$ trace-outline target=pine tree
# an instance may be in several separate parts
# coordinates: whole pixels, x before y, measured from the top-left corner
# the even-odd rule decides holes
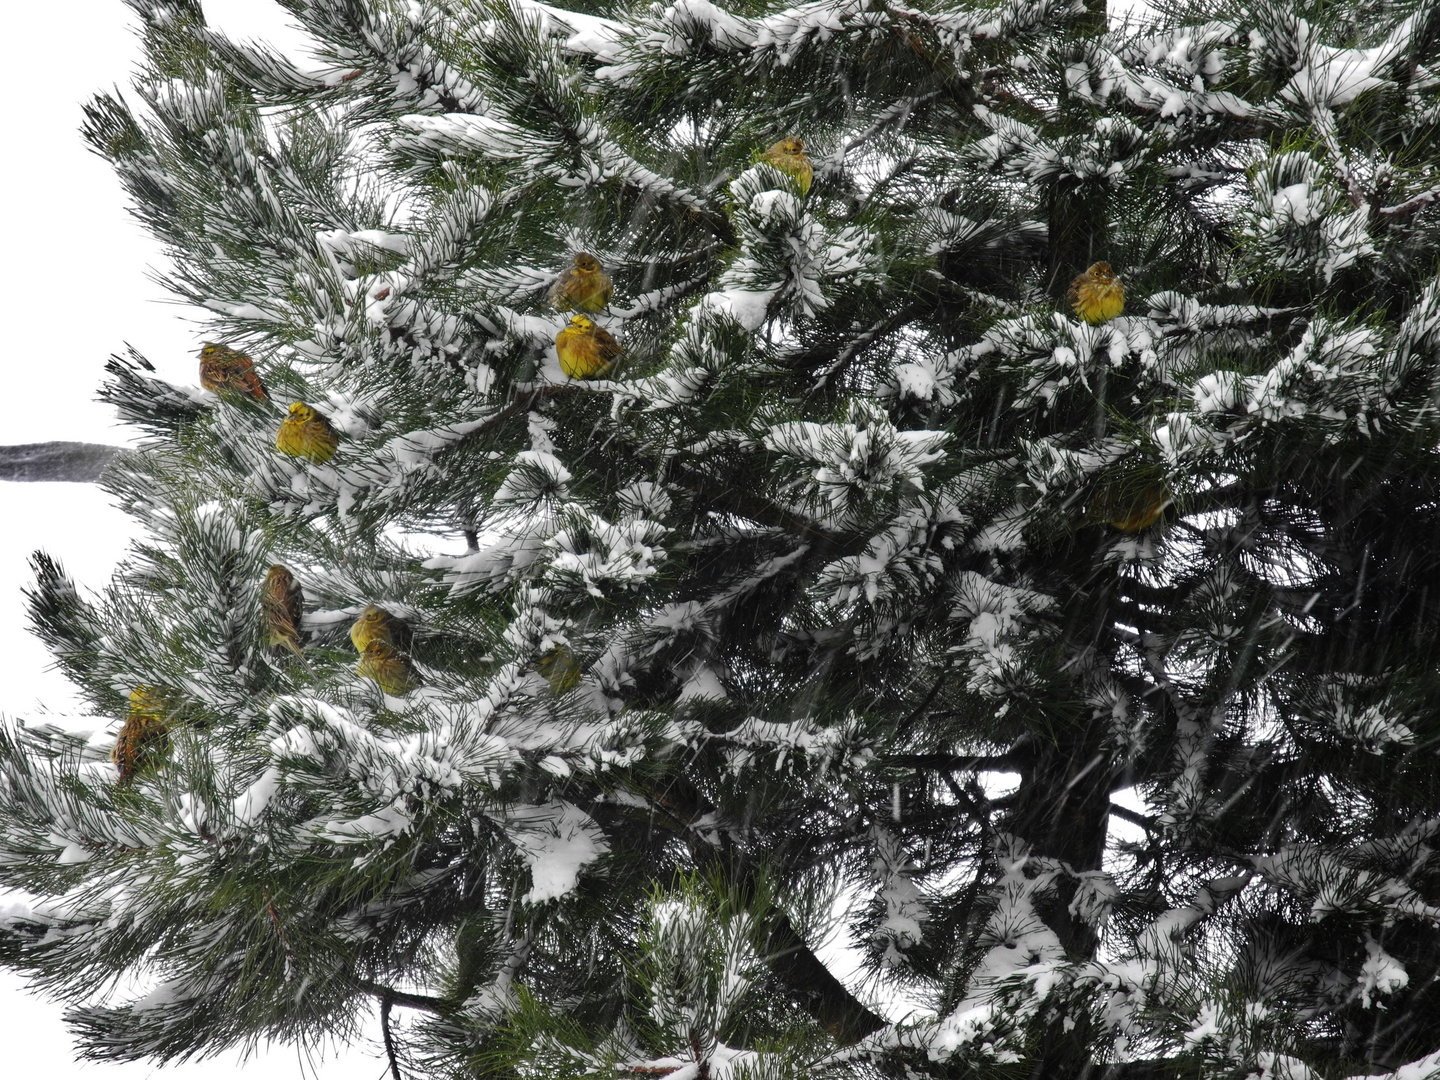
[[[88,598],[44,555],[31,599],[35,627],[109,728],[89,738],[11,723],[0,738],[0,882],[36,898],[6,923],[4,959],[66,999],[87,1055],[165,1061],[268,1038],[346,1037],[378,1002],[396,1077],[1249,1077],[1440,1076],[1440,771],[1440,185],[1440,5],[1413,0],[1191,0],[1128,24],[1093,0],[765,3],[461,0],[282,0],[317,43],[311,68],[207,27],[198,0],[135,0],[149,58],[131,93],[96,97],[84,129],[173,257],[172,291],[214,315],[208,339],[251,359],[259,395],[171,386],[134,352],[113,359],[103,394],[149,441],[110,464],[105,481],[149,532],[102,596]],[[835,920],[859,970],[836,969],[816,951]]]

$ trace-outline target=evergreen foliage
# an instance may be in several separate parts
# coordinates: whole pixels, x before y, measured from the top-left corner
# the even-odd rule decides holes
[[[803,4],[501,0],[281,0],[317,43],[311,68],[206,26],[198,0],[134,0],[149,57],[130,94],[96,98],[85,129],[173,257],[172,291],[215,316],[208,337],[253,357],[270,400],[168,384],[136,353],[114,359],[103,393],[150,441],[109,465],[106,482],[149,532],[103,594],[88,599],[51,559],[38,559],[33,624],[110,727],[87,740],[52,728],[0,728],[0,882],[35,898],[6,921],[0,956],[68,1000],[87,1055],[166,1061],[268,1038],[347,1037],[374,1003],[396,1013],[398,1069],[426,1077],[1250,1077],[1440,1076],[1440,407],[1440,6],[1428,0],[1186,0],[1127,24],[1094,0],[818,0]],[[609,305],[592,315],[624,351],[588,380],[561,372],[551,288],[585,251],[614,279]],[[286,566],[303,593],[302,656],[274,645],[262,598],[271,565]],[[275,435],[291,401],[305,402],[339,434],[333,454],[281,454]],[[1123,314],[1071,312],[1071,279],[1104,260],[1125,285]],[[159,732],[122,785],[110,753],[124,722]],[[402,625],[358,659],[348,628],[372,604]],[[857,971],[816,955],[833,914]],[[766,148],[801,138],[812,174]]]

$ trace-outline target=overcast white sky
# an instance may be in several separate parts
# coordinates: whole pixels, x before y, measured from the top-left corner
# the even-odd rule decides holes
[[[194,383],[200,329],[149,280],[147,270],[162,265],[162,253],[125,211],[121,190],[107,164],[86,151],[79,135],[83,102],[96,91],[126,83],[139,54],[129,8],[120,0],[69,0],[64,4],[6,4],[7,61],[0,68],[0,144],[6,148],[6,167],[0,171],[0,204],[6,208],[5,257],[0,263],[0,292],[9,308],[4,369],[8,419],[0,438],[6,444],[68,439],[116,444],[131,441],[129,432],[115,425],[111,409],[93,400],[106,358],[129,342],[152,360],[166,377]],[[59,557],[82,585],[102,586],[134,533],[130,522],[92,485],[0,483],[0,638],[0,714],[38,720],[44,711],[73,717],[77,707],[67,682],[48,668],[49,654],[25,631],[21,587],[31,579],[26,557],[37,547]],[[0,1046],[6,1048],[2,1074],[63,1080],[231,1080],[239,1076],[294,1080],[318,1075],[324,1080],[372,1080],[388,1073],[374,1045],[301,1066],[294,1047],[277,1046],[240,1066],[237,1056],[161,1069],[145,1063],[77,1064],[58,1004],[35,997],[12,972],[0,971]],[[286,26],[286,13],[270,0],[203,0],[210,23],[240,38],[262,38],[293,49],[301,39]]]

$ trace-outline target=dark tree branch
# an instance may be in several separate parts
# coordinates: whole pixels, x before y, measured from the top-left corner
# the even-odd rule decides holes
[[[446,1015],[452,1010],[443,999],[400,991],[366,980],[357,979],[353,982],[357,989],[381,1000],[382,1006],[387,1000],[394,1004],[439,1015]]]
[[[1108,812],[1114,816],[1142,827],[1147,833],[1152,832],[1158,828],[1157,822],[1146,816],[1111,802]]]
[[[394,991],[388,991],[382,995],[380,1005],[380,1019],[384,1046],[393,1080],[403,1080],[398,1064],[390,1022],[390,1014],[394,999]]]
[[[89,483],[97,481],[105,467],[122,448],[106,445],[80,442],[56,441],[52,442],[0,446],[0,479],[20,482],[55,481]]]
[[[949,772],[975,769],[982,770],[1019,771],[1021,763],[1011,755],[960,756],[947,754],[895,754],[878,756],[877,760],[879,764],[920,770]]]

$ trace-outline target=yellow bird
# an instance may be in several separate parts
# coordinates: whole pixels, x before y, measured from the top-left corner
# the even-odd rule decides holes
[[[154,687],[142,685],[131,690],[129,714],[119,733],[111,755],[119,773],[119,783],[127,783],[140,771],[158,762],[168,748],[169,743],[166,719],[167,708],[163,695]]]
[[[407,649],[412,645],[413,633],[408,624],[388,611],[372,604],[367,605],[350,629],[350,637],[357,652],[363,654],[370,641],[381,641],[397,649]]]
[[[553,284],[548,295],[550,303],[560,311],[577,310],[591,312],[599,312],[607,306],[612,296],[613,286],[612,280],[604,271],[598,259],[587,253],[581,252],[574,255],[572,267],[566,269]]]
[[[567,647],[562,645],[549,650],[538,661],[537,670],[547,681],[556,695],[562,694],[579,684],[581,677],[581,669],[572,651]]]
[[[1106,522],[1121,531],[1133,533],[1143,531],[1159,520],[1167,508],[1173,504],[1173,498],[1167,485],[1159,484],[1146,488],[1126,507],[1114,507]]]
[[[276,448],[282,452],[319,463],[327,462],[334,454],[338,445],[339,436],[326,418],[312,407],[302,402],[295,402],[290,405],[287,418],[281,423],[276,436]]]
[[[813,178],[813,165],[804,151],[804,143],[799,137],[789,136],[776,142],[761,155],[761,159],[795,180],[802,196],[808,194]]]
[[[560,331],[555,342],[561,369],[568,377],[580,379],[601,376],[608,373],[614,360],[624,351],[610,333],[581,314],[575,314],[571,318],[568,326]]]
[[[282,656],[286,650],[296,655],[302,655],[299,627],[303,612],[303,593],[290,571],[286,567],[276,564],[269,567],[261,595],[261,601],[265,624],[265,641],[273,656]]]
[[[422,682],[409,657],[383,640],[376,638],[367,642],[356,668],[357,675],[375,680],[386,695],[404,696],[419,686]]]
[[[1153,526],[1174,502],[1173,492],[1163,478],[1144,479],[1133,477],[1129,480],[1116,483],[1107,490],[1103,490],[1088,514],[1091,521],[1101,521],[1123,532],[1138,533]]]
[[[223,396],[237,392],[266,403],[269,398],[250,357],[224,345],[208,342],[203,344],[199,354],[200,363],[199,368],[201,385],[206,389]]]
[[[1068,291],[1068,298],[1076,315],[1085,322],[1094,325],[1102,324],[1119,315],[1123,311],[1125,294],[1123,282],[1113,273],[1108,262],[1096,262],[1074,279]]]

